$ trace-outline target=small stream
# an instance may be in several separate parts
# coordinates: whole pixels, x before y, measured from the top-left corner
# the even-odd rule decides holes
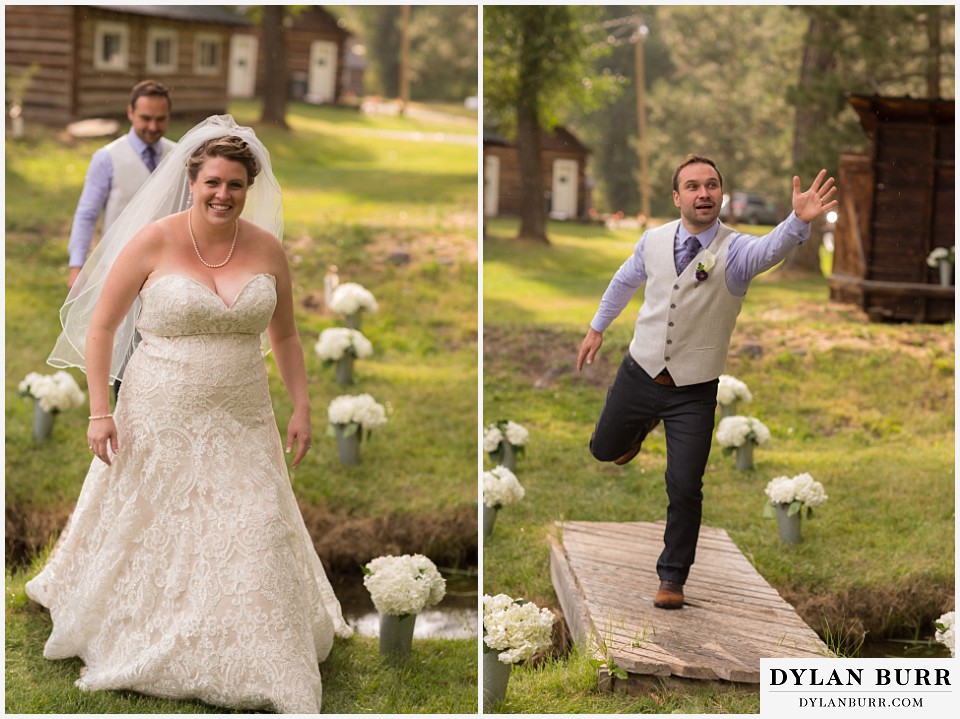
[[[453,575],[445,574],[446,592],[444,599],[437,605],[426,609],[417,616],[414,633],[414,638],[434,638],[469,639],[478,637],[478,600],[476,575]],[[363,583],[362,576],[343,578],[333,581],[333,588],[340,602],[345,619],[358,635],[372,637],[379,636],[379,616]]]

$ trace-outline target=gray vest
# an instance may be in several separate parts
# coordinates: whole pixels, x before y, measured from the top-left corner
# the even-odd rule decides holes
[[[726,261],[733,230],[721,224],[713,241],[707,249],[717,258],[705,281],[696,280],[697,265],[703,258],[703,252],[677,277],[674,256],[674,240],[679,224],[678,220],[648,232],[644,249],[644,263],[647,276],[643,303],[637,317],[634,336],[629,349],[631,355],[652,378],[667,368],[678,387],[717,379],[724,371],[730,340],[743,299],[730,293],[725,280]]]
[[[113,171],[113,179],[104,211],[102,233],[105,233],[148,178],[150,173],[145,164],[130,142],[129,135],[125,135],[108,144],[105,148],[111,160]],[[159,144],[160,155],[157,159],[158,165],[162,158],[176,143],[161,137]]]

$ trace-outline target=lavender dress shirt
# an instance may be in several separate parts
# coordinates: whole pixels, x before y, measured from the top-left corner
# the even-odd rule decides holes
[[[112,187],[113,177],[113,164],[105,148],[100,148],[93,154],[86,176],[83,189],[75,213],[68,245],[69,267],[78,267],[83,265],[91,247],[97,222],[106,205]],[[145,151],[148,146],[131,128],[127,137],[133,148],[142,159],[145,155]],[[158,142],[154,145],[158,160],[162,153]]]
[[[805,241],[809,236],[809,224],[800,220],[794,212],[768,234],[760,237],[736,232],[730,241],[727,259],[725,277],[729,289],[736,296],[745,296],[751,279],[771,268],[784,259],[791,249]],[[618,269],[603,295],[598,310],[590,324],[593,329],[602,333],[624,309],[636,291],[647,279],[644,262],[646,232],[635,246],[634,252]],[[676,259],[683,253],[685,240],[691,236],[681,222],[675,238],[674,253]],[[696,236],[703,248],[708,247],[715,237],[719,227],[719,221],[710,228]]]

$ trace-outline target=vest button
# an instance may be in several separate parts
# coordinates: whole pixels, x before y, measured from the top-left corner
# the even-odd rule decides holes
[[[672,345],[672,340],[668,339],[666,342],[667,345]]]
[[[675,309],[676,308],[676,304],[672,304],[670,305],[671,309]]]
[[[672,327],[676,324],[672,321],[668,323],[669,328],[670,327]]]
[[[681,287],[677,284],[675,284],[673,288],[675,290],[679,290],[680,288]]]
[[[668,356],[666,356],[665,359],[665,361],[669,362],[672,359]]]

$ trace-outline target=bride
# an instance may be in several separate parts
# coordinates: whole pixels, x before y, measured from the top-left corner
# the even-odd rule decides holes
[[[194,699],[234,709],[265,709],[288,713],[319,713],[321,704],[320,662],[328,656],[335,635],[351,635],[297,508],[283,454],[296,450],[291,463],[295,468],[310,448],[310,412],[303,352],[294,321],[290,271],[279,238],[282,232],[280,193],[267,152],[251,129],[237,126],[230,116],[216,116],[188,132],[118,219],[84,268],[61,313],[64,330],[49,360],[55,366],[77,366],[87,371],[90,402],[89,447],[95,456],[67,528],[43,571],[27,584],[27,595],[49,609],[54,626],[43,653],[49,660],[79,656],[85,665],[77,684],[85,690],[124,689],[167,698]],[[261,339],[264,331],[294,408],[283,445],[271,405]],[[109,407],[109,380],[124,378],[114,414]]]

